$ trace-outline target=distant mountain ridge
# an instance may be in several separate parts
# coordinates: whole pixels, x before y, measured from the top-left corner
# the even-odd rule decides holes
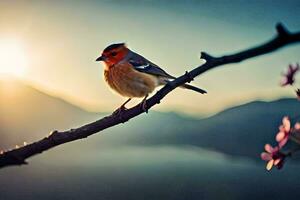
[[[294,99],[282,99],[270,102],[257,101],[249,103],[236,107],[227,109],[211,117],[198,120],[191,119],[187,120],[179,116],[177,118],[170,120],[171,116],[162,119],[160,124],[157,116],[153,117],[149,116],[149,121],[141,134],[137,126],[127,135],[126,140],[129,144],[140,145],[161,145],[165,144],[174,145],[192,145],[213,150],[218,151],[235,156],[245,156],[258,159],[265,143],[275,143],[275,136],[278,131],[278,127],[281,123],[282,117],[286,115],[292,117],[300,113],[300,103]],[[120,141],[122,137],[117,137]],[[154,115],[158,115],[156,112]]]
[[[52,96],[27,85],[24,85],[21,81],[15,80],[0,80],[0,97],[1,101],[0,106],[0,122],[1,126],[0,131],[1,137],[0,146],[4,145],[6,147],[10,144],[20,144],[24,141],[31,141],[42,138],[51,131],[57,129],[61,130],[68,129],[96,118],[100,114],[86,112],[86,111],[69,103],[64,100]],[[5,138],[6,142],[1,138]]]
[[[88,148],[111,148],[117,145],[129,145],[140,146],[149,145],[153,146],[158,145],[191,145],[225,153],[234,156],[244,156],[257,159],[265,144],[273,141],[279,125],[283,116],[296,116],[300,111],[300,103],[294,99],[282,99],[270,102],[256,101],[227,109],[213,116],[202,119],[187,117],[174,113],[162,113],[150,111],[149,115],[144,114],[127,123],[103,131],[103,133],[110,133],[96,136],[90,139]],[[7,91],[8,83],[0,82],[0,97],[1,101],[0,114],[0,147],[7,148],[15,144],[20,144],[24,141],[34,141],[43,137],[52,130],[65,130],[71,128],[77,127],[91,121],[98,119],[103,116],[103,113],[98,114],[85,111],[58,98],[50,96],[31,87],[22,85],[20,82],[11,82],[11,89]]]

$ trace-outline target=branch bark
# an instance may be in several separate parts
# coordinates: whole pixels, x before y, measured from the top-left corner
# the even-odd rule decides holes
[[[65,131],[54,131],[48,136],[36,142],[20,147],[3,152],[0,152],[0,168],[8,166],[27,164],[26,159],[47,150],[59,145],[87,137],[108,128],[127,121],[145,112],[139,104],[127,110],[123,111],[119,115],[114,114],[110,115],[91,123],[78,128]],[[205,72],[214,68],[231,63],[237,63],[247,59],[266,54],[293,43],[300,42],[300,32],[291,33],[281,24],[277,24],[276,28],[277,32],[274,38],[273,38],[267,42],[255,47],[233,54],[220,57],[214,57],[202,51],[200,58],[207,60],[205,64],[201,65],[170,82],[161,89],[154,95],[146,101],[147,107],[149,109],[160,102],[165,96],[177,87],[183,84],[191,81],[196,77]]]

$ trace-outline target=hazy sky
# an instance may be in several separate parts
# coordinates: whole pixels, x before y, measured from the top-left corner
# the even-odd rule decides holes
[[[102,64],[94,62],[104,47],[115,42],[126,42],[130,48],[142,54],[174,75],[178,76],[202,63],[199,59],[200,51],[206,51],[214,55],[221,55],[231,53],[258,44],[267,40],[274,34],[274,25],[279,21],[284,23],[292,30],[300,30],[299,12],[300,6],[300,1],[277,0],[237,1],[214,0],[192,1],[69,1],[40,1],[26,1],[0,0],[0,40],[16,40],[23,47],[25,55],[15,55],[15,59],[26,56],[27,64],[22,78],[36,87],[56,95],[89,110],[98,111],[111,111],[122,103],[125,99],[111,92],[103,79]],[[185,90],[178,89],[171,94],[159,105],[154,109],[165,110],[172,110],[202,114],[214,112],[231,105],[257,99],[271,99],[289,95],[294,95],[292,90],[279,87],[280,75],[288,63],[300,61],[299,55],[300,46],[294,45],[275,53],[250,60],[240,64],[231,65],[210,71],[197,78],[193,84],[200,86],[209,92],[205,96]]]

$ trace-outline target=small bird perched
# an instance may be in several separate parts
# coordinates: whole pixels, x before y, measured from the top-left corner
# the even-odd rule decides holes
[[[104,74],[105,80],[111,88],[121,95],[129,98],[126,102],[122,104],[118,110],[126,109],[125,106],[133,97],[144,98],[141,104],[144,111],[146,111],[146,100],[149,94],[154,91],[156,87],[167,84],[167,83],[175,78],[153,63],[142,56],[132,51],[126,47],[125,43],[119,43],[110,45],[104,49],[100,57],[97,58],[96,61],[103,61],[105,65]],[[202,94],[206,93],[206,91],[188,84],[184,84],[180,87],[192,90],[198,92]]]

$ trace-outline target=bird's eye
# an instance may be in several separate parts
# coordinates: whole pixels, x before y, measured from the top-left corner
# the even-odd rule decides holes
[[[111,56],[116,56],[117,54],[117,52],[113,52],[112,51]]]

